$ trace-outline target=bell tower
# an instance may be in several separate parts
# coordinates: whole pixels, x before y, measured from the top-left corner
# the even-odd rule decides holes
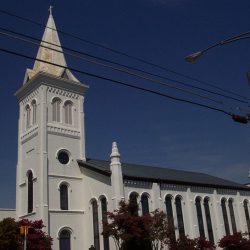
[[[16,208],[17,218],[42,219],[48,231],[51,218],[51,213],[59,213],[62,209],[59,199],[60,194],[59,191],[61,183],[67,182],[74,186],[77,181],[77,176],[81,175],[76,159],[85,160],[84,105],[84,96],[88,86],[80,83],[67,67],[50,7],[50,14],[36,58],[33,69],[27,69],[23,84],[16,93],[19,104],[18,153],[16,184]],[[78,206],[71,202],[72,206]],[[72,207],[69,209],[76,209]]]

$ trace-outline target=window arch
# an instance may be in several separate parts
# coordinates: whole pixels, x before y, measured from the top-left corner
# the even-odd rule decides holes
[[[64,105],[65,117],[65,123],[68,124],[72,124],[72,119],[73,121],[72,116],[73,114],[72,113],[73,103],[70,101],[66,101]]]
[[[214,244],[214,240],[213,231],[211,218],[209,204],[209,199],[207,196],[204,200],[204,207],[206,220],[207,226],[208,235],[209,241],[213,242]]]
[[[250,220],[248,206],[248,201],[246,200],[244,200],[243,203],[245,214],[245,216],[247,224],[248,233],[250,233]]]
[[[147,193],[143,193],[141,196],[141,201],[142,211],[142,215],[149,214],[149,203],[148,199],[149,195]]]
[[[62,250],[71,250],[71,234],[69,230],[65,229],[61,231],[59,237],[59,249]]]
[[[230,235],[229,223],[228,218],[226,207],[226,199],[224,198],[222,198],[221,203],[222,213],[224,222],[225,230],[226,235]]]
[[[138,215],[138,204],[137,199],[139,196],[140,195],[136,192],[131,192],[129,196],[129,203],[133,205],[134,205],[134,211],[132,211],[130,212],[134,215]]]
[[[32,123],[34,126],[37,122],[37,105],[36,100],[34,100],[31,102],[32,110]]]
[[[102,221],[103,223],[107,223],[108,219],[107,218],[107,200],[105,196],[101,196],[100,200],[101,202],[102,217]],[[103,235],[103,242],[104,250],[109,250],[109,239],[108,237],[104,237]]]
[[[61,111],[60,109],[61,103],[61,99],[56,97],[56,99],[55,97],[52,101],[52,121],[59,122],[60,122],[61,118],[60,119],[61,115]]]
[[[100,250],[100,245],[99,232],[99,228],[98,211],[98,207],[96,199],[93,199],[91,203],[92,203],[92,207],[93,221],[93,228],[94,240],[94,244],[95,250]]]
[[[185,235],[185,231],[183,218],[182,207],[181,197],[179,196],[178,195],[175,199],[176,211],[177,219],[179,234],[180,237],[184,237]]]
[[[63,210],[68,210],[68,185],[64,183],[60,185],[60,209]]]
[[[31,110],[29,105],[26,105],[25,109],[26,113],[26,129],[28,129],[31,125],[31,119],[30,114],[31,116]]]
[[[233,199],[229,199],[228,204],[230,217],[231,219],[232,229],[233,233],[237,233],[237,228],[235,218],[233,206]]]
[[[205,237],[205,233],[203,219],[201,204],[201,197],[196,197],[195,202],[197,216],[198,224],[199,231],[200,237]]]
[[[32,171],[28,171],[27,173],[28,181],[28,213],[32,213],[33,211],[33,175]]]
[[[175,241],[176,238],[175,233],[174,221],[172,205],[172,197],[171,195],[167,195],[165,198],[165,202],[167,215],[167,220],[170,227],[170,233],[171,231],[170,238]]]

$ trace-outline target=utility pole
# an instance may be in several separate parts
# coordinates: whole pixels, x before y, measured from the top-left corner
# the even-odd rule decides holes
[[[27,250],[27,235],[29,234],[29,230],[30,232],[33,228],[31,226],[27,226],[28,225],[24,226],[20,226],[20,234],[23,235],[24,235],[24,248],[22,249]]]

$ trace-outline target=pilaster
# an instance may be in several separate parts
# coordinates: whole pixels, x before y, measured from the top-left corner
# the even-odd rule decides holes
[[[112,198],[114,201],[114,209],[117,209],[120,201],[122,199],[124,199],[124,190],[123,183],[122,170],[120,160],[120,156],[116,142],[113,142],[112,147],[112,151],[110,156],[111,160],[110,168],[112,173],[111,176],[111,183],[114,197]]]

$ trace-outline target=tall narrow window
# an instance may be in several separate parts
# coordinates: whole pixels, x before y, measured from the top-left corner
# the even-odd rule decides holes
[[[62,184],[60,187],[60,209],[63,210],[68,210],[68,186],[66,184]]]
[[[37,105],[35,100],[33,100],[31,104],[32,106],[32,123],[34,126],[37,122]]]
[[[176,208],[177,220],[178,224],[179,234],[180,237],[184,237],[185,235],[185,231],[183,218],[182,207],[181,199],[178,195],[175,199]]]
[[[231,199],[229,199],[228,204],[229,210],[231,221],[233,233],[237,233],[237,228],[235,218],[233,206],[233,200]]]
[[[59,238],[59,249],[62,250],[71,250],[70,236],[70,232],[68,230],[64,230],[60,233]]]
[[[133,210],[131,211],[132,215],[133,215],[137,216],[138,214],[138,204],[137,199],[139,195],[137,194],[139,193],[133,192],[132,192],[129,197],[129,201],[132,206]]]
[[[174,220],[173,216],[172,203],[172,197],[168,195],[169,196],[166,196],[165,200],[167,216],[168,226],[169,224],[171,234],[170,235],[171,240],[175,241],[176,238],[175,233]]]
[[[226,201],[227,200],[223,199],[222,198],[221,203],[223,218],[224,222],[225,230],[226,235],[230,235],[229,223],[228,218],[226,207]]]
[[[198,197],[195,199],[195,203],[197,215],[198,225],[200,237],[205,237],[204,225],[203,220],[201,205],[201,199],[202,198]]]
[[[26,111],[26,129],[28,129],[29,128],[31,124],[30,115],[31,114],[30,107],[28,104],[25,109]]]
[[[28,174],[28,213],[34,212],[33,211],[33,176],[32,171],[29,171]]]
[[[149,214],[149,207],[148,198],[148,194],[144,193],[143,193],[141,197],[142,212],[143,215],[148,214]]]
[[[68,124],[72,124],[72,102],[68,101],[64,103],[66,104],[64,106],[65,112],[65,123]]]
[[[204,206],[206,219],[207,227],[209,241],[213,242],[214,244],[214,240],[213,231],[211,218],[209,206],[209,198],[206,197],[204,200]]]
[[[103,223],[107,223],[108,219],[107,221],[107,202],[106,197],[103,196],[101,199],[101,203],[102,215],[102,221]],[[103,242],[104,250],[109,250],[109,238],[107,237],[103,237]]]
[[[249,234],[250,232],[250,220],[248,206],[248,201],[246,200],[245,199],[243,203],[245,214],[247,224],[248,232]]]
[[[54,98],[52,102],[52,119],[53,121],[60,122],[60,111],[61,113],[60,109],[61,101],[59,98]]]
[[[97,201],[95,200],[93,200],[92,203],[93,222],[93,226],[94,240],[94,244],[95,250],[100,250],[100,244],[99,240],[100,242],[99,235],[99,227],[98,214],[98,210]]]

